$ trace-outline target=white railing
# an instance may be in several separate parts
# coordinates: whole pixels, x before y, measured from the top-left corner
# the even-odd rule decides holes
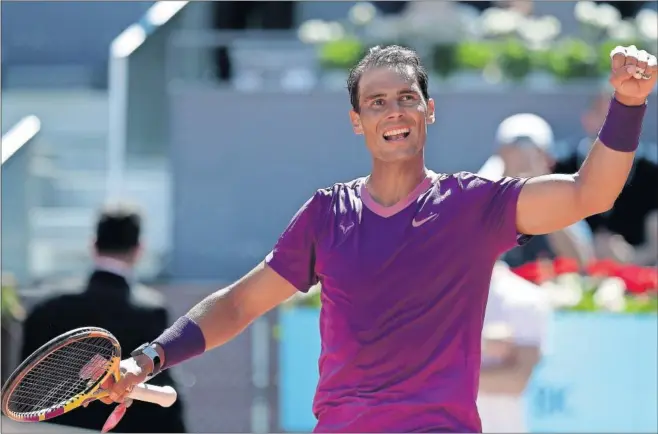
[[[33,138],[37,135],[41,128],[41,123],[38,117],[31,115],[22,119],[4,135],[2,137],[2,164],[4,165],[13,155]]]
[[[36,185],[29,172],[33,162],[30,144],[40,131],[42,123],[34,114],[23,118],[2,136],[2,199],[0,207],[0,211],[3,215],[3,229],[0,235],[0,243],[4,252],[12,252],[3,257],[3,271],[11,273],[18,282],[22,283],[29,279],[30,244],[32,233],[32,229],[29,223],[30,213],[38,199],[38,191],[35,191]]]
[[[127,138],[128,87],[129,79],[128,58],[141,46],[153,32],[167,23],[187,5],[189,1],[159,1],[154,4],[140,21],[128,27],[111,43],[110,52],[108,86],[109,116],[108,152],[107,183],[107,193],[109,197],[118,196],[122,193],[125,174]]]

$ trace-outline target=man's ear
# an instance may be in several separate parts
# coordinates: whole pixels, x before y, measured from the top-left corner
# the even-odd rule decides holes
[[[434,101],[431,97],[428,101],[427,119],[427,123],[429,124],[433,124],[436,120],[435,115],[435,103]]]
[[[363,135],[363,129],[361,123],[360,115],[353,110],[350,110],[350,118],[354,133],[358,135]]]

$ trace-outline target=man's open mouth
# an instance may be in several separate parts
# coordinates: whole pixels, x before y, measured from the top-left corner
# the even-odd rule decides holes
[[[403,140],[408,137],[410,133],[410,129],[408,128],[400,128],[398,129],[391,130],[384,132],[383,136],[386,141],[396,141]]]

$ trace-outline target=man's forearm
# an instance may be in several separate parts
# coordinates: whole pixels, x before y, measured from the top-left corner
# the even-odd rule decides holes
[[[197,355],[230,341],[248,326],[250,321],[245,319],[232,301],[229,287],[215,292],[204,299],[196,305],[184,316],[177,321],[172,328],[177,330],[175,334],[171,334],[171,328],[154,341],[154,346],[160,357],[162,366],[169,366],[180,362],[179,358],[183,357],[187,358],[186,353]],[[183,352],[178,357],[171,354],[172,346],[175,353]]]
[[[231,295],[231,287],[219,290],[207,297],[191,309],[186,316],[199,325],[203,333],[206,343],[206,351],[222,345],[226,343],[235,337],[245,329],[254,320],[244,313]]]
[[[621,192],[626,182],[632,167],[635,154],[639,141],[639,137],[645,110],[645,101],[616,96],[611,102],[611,106],[603,127],[589,154],[581,166],[576,178],[579,186],[579,201],[587,207],[594,210],[603,210],[610,209]]]
[[[160,355],[162,367],[170,367],[202,354],[206,351],[226,343],[235,337],[257,318],[277,306],[297,292],[296,288],[263,262],[258,265],[242,278],[227,288],[219,290],[204,299],[155,339],[153,343]]]

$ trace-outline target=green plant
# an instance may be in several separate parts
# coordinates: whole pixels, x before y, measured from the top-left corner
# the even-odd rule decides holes
[[[457,45],[453,43],[443,43],[432,46],[431,51],[431,63],[434,71],[440,76],[445,78],[453,74],[458,69],[457,54]]]
[[[457,68],[462,70],[475,71],[482,71],[495,60],[495,47],[493,42],[489,41],[467,41],[458,44],[456,48],[456,54]]]
[[[3,321],[14,319],[17,320],[22,320],[25,316],[25,312],[15,288],[15,283],[10,275],[4,274],[1,287],[1,300],[0,304]]]
[[[567,81],[571,79],[586,78],[594,78],[600,76],[600,71],[598,67],[598,52],[592,48],[589,44],[582,40],[571,38],[561,41],[552,48],[548,54],[548,69],[559,79],[563,81]]]
[[[319,53],[319,57],[320,65],[325,69],[330,69],[347,70],[353,67],[365,53],[366,49],[363,43],[355,38],[348,37],[341,39],[327,42],[320,46]]]
[[[530,49],[519,39],[515,39],[511,38],[499,44],[497,52],[497,60],[500,67],[506,77],[514,81],[522,81],[532,71],[532,59]]]

